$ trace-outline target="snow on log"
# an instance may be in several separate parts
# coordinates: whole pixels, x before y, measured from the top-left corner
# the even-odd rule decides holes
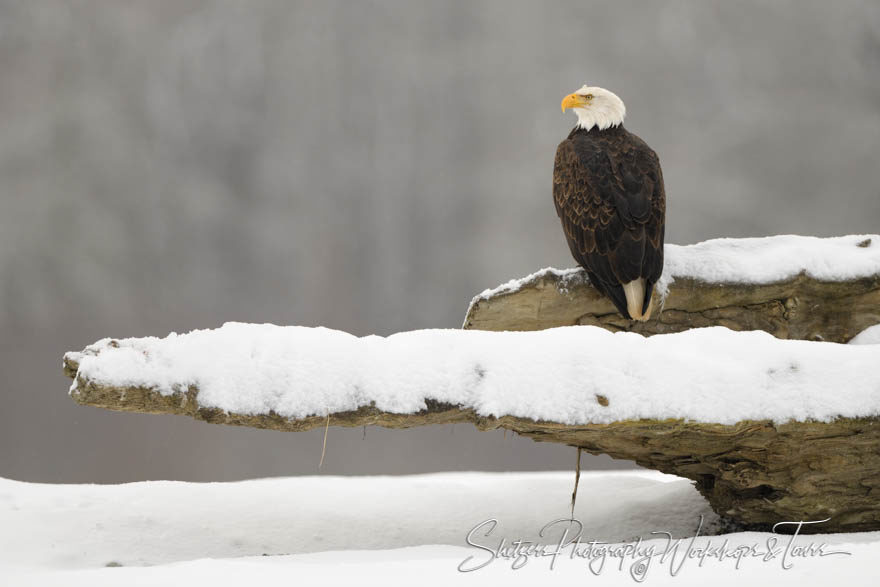
[[[328,329],[230,323],[221,328],[159,338],[103,339],[81,351],[65,354],[64,371],[74,379],[70,393],[77,403],[117,410],[188,415],[204,421],[283,430],[304,430],[316,427],[378,425],[394,428],[467,421],[482,429],[505,428],[540,441],[557,442],[632,461],[646,467],[690,478],[719,514],[754,528],[766,528],[779,521],[831,519],[819,531],[880,530],[880,351],[873,328],[858,339],[868,344],[839,345],[834,343],[782,340],[763,332],[739,332],[717,327],[651,337],[590,327],[571,327],[532,332],[429,330],[361,338]]]
[[[664,307],[647,322],[631,322],[620,317],[611,303],[594,289],[582,269],[559,270],[548,268],[481,293],[472,300],[463,324],[465,329],[488,330],[535,330],[572,325],[596,325],[613,331],[625,330],[647,335],[684,331],[691,328],[721,325],[734,330],[763,330],[781,338],[838,342],[846,342],[869,326],[880,323],[880,235],[854,235],[831,238],[822,238],[784,235],[764,238],[716,239],[689,246],[666,245],[664,273],[655,291],[654,307]]]

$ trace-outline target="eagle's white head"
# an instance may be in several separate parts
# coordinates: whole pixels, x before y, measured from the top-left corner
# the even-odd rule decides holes
[[[619,125],[623,122],[626,112],[625,104],[617,95],[603,88],[584,85],[578,90],[566,96],[562,101],[561,107],[563,112],[569,108],[573,109],[578,118],[578,127],[587,130],[595,127],[600,130],[604,130],[610,127]]]

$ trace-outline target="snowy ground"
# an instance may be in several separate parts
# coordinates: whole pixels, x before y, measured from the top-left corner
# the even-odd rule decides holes
[[[591,581],[605,585],[633,585],[631,574],[644,554],[615,559],[607,552],[603,568],[598,544],[589,552],[589,541],[628,544],[642,536],[641,548],[656,547],[656,555],[647,567],[648,584],[777,584],[786,585],[867,584],[880,550],[880,532],[797,537],[794,546],[822,545],[826,556],[797,556],[788,536],[776,536],[775,557],[743,557],[737,571],[735,559],[685,557],[710,543],[734,553],[753,547],[765,553],[770,533],[737,533],[682,541],[675,557],[659,558],[669,541],[649,533],[669,532],[676,538],[693,536],[705,515],[704,533],[717,531],[717,519],[689,481],[652,472],[595,472],[582,475],[576,517],[584,525],[578,558],[571,558],[574,546],[564,547],[551,570],[551,556],[527,557],[521,569],[513,570],[513,559],[493,558],[488,552],[504,537],[508,544],[519,539],[546,544],[545,553],[556,549],[563,528],[556,526],[542,538],[537,534],[543,525],[568,516],[572,476],[571,472],[511,474],[464,473],[395,477],[304,477],[207,484],[152,482],[117,485],[40,485],[0,479],[0,585],[241,585],[258,581],[262,584],[413,584],[534,585],[541,581]],[[472,528],[493,517],[499,522],[488,537],[476,531],[469,546],[465,539]],[[459,570],[488,563],[485,567],[465,574]],[[852,554],[826,554],[841,550]]]

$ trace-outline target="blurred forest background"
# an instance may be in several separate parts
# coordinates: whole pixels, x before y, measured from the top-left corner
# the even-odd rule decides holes
[[[148,479],[215,480],[316,473],[323,431],[293,434],[207,425],[186,418],[114,413],[77,406],[67,397],[60,356],[106,336],[158,336],[237,321],[322,325],[362,335],[432,327],[459,327],[470,298],[485,288],[544,267],[573,265],[551,203],[551,172],[555,148],[574,124],[573,113],[560,114],[560,99],[586,82],[615,90],[628,105],[627,126],[660,153],[668,197],[667,243],[788,233],[826,236],[880,231],[880,3],[868,1],[690,2],[508,1],[45,1],[0,1],[0,395],[0,476],[32,481],[109,482]],[[324,474],[572,468],[575,451],[460,425],[407,431],[330,429]],[[603,457],[585,458],[584,467],[628,466]]]

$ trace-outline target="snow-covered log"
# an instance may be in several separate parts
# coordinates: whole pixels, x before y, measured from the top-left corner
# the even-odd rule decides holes
[[[104,339],[64,358],[65,372],[74,379],[70,394],[77,403],[116,410],[187,415],[207,422],[294,431],[319,427],[377,425],[394,428],[467,421],[482,429],[504,428],[537,440],[571,445],[691,479],[717,513],[753,528],[765,528],[779,521],[830,520],[804,529],[826,531],[880,530],[880,326],[868,330],[853,344],[781,340],[766,333],[709,328],[649,337],[591,327],[559,328],[537,332],[501,332],[430,330],[361,338],[327,329],[229,323],[220,328],[158,338]]]
[[[833,238],[790,236],[742,239],[718,239],[688,246],[666,245],[665,271],[656,289],[654,304],[664,309],[647,322],[631,322],[620,317],[611,303],[593,288],[582,269],[559,270],[548,268],[481,293],[472,300],[464,322],[464,329],[526,331],[581,324],[594,325],[615,331],[624,330],[649,335],[717,325],[737,330],[763,330],[781,338],[838,342],[846,342],[867,327],[880,323],[880,235],[852,235]]]

